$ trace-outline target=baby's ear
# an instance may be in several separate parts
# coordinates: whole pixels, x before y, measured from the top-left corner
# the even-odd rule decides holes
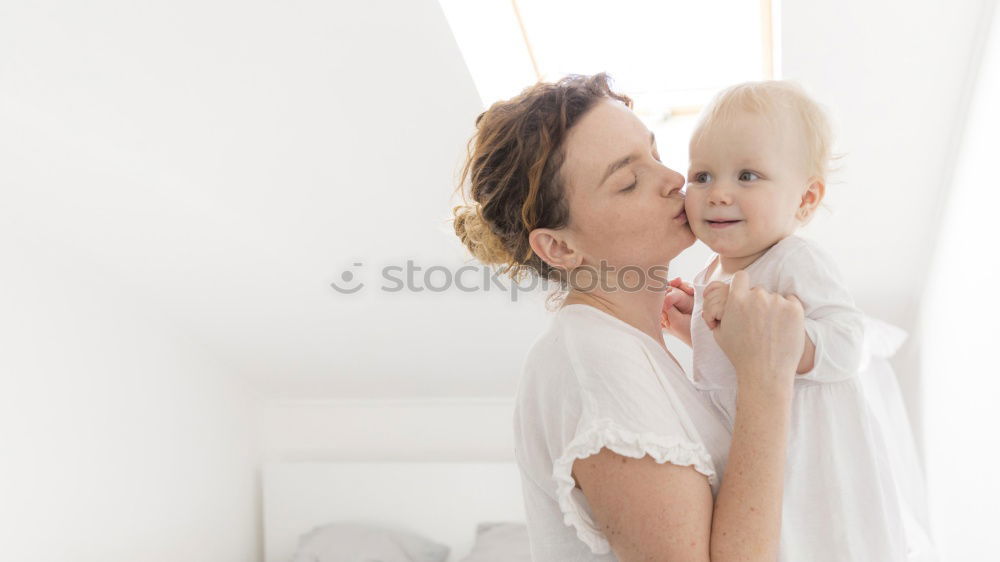
[[[825,179],[818,177],[814,177],[809,180],[808,185],[802,196],[799,207],[796,213],[796,217],[803,223],[808,222],[822,201],[825,195]]]

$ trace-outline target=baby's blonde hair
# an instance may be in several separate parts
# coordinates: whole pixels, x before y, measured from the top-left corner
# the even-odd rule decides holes
[[[701,114],[691,141],[696,141],[717,123],[726,121],[739,111],[749,111],[771,118],[782,117],[789,118],[801,131],[806,153],[808,171],[810,175],[826,180],[832,157],[832,133],[828,119],[823,109],[797,84],[789,81],[771,80],[737,84],[718,93]]]

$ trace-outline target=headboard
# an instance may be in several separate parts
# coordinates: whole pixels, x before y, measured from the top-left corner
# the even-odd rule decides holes
[[[507,462],[268,462],[263,469],[263,501],[266,562],[288,562],[293,555],[300,536],[318,526],[337,521],[356,521],[381,524],[414,532],[451,547],[450,562],[466,555],[472,546],[477,523],[485,521],[525,521],[519,474],[515,464]]]

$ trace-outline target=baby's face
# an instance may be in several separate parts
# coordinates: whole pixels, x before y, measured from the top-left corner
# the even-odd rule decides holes
[[[738,268],[746,267],[771,246],[794,232],[799,224],[796,215],[809,182],[801,134],[781,118],[771,118],[751,112],[741,112],[726,122],[717,124],[692,142],[690,149],[691,164],[689,169],[685,208],[691,228],[695,235],[713,250]]]

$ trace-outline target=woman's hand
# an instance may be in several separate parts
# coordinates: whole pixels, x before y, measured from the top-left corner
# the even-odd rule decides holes
[[[729,285],[719,281],[714,281],[706,287],[703,294],[702,317],[706,323],[709,329],[714,330],[722,320],[726,303],[728,299],[729,289]]]
[[[661,316],[661,326],[670,334],[691,346],[691,316],[694,300],[694,289],[691,285],[684,282],[679,278],[671,280],[664,299]]]
[[[741,393],[745,390],[760,390],[790,392],[796,369],[801,358],[804,342],[804,313],[800,302],[794,296],[786,297],[770,293],[762,288],[750,288],[747,273],[739,270],[733,277],[723,311],[724,320],[712,331],[716,340],[736,368]]]

